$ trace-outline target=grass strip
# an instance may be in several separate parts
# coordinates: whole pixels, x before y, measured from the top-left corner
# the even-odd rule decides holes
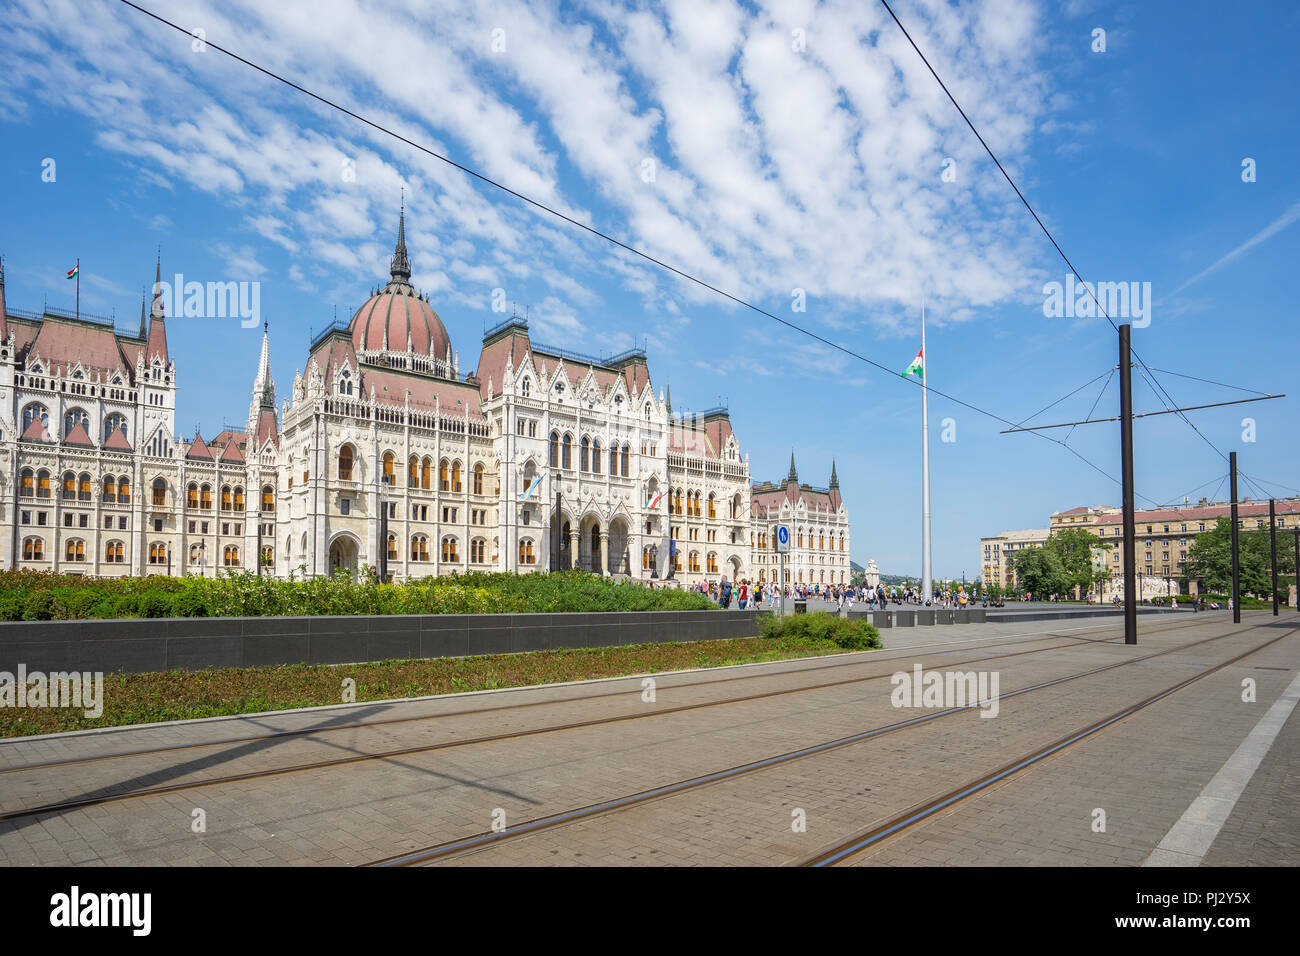
[[[794,636],[777,636],[542,651],[457,658],[407,659],[345,665],[297,665],[104,675],[104,713],[99,719],[87,719],[79,708],[0,708],[0,737],[16,737],[67,731],[340,704],[344,679],[356,681],[356,702],[376,701],[670,671],[822,656],[847,652],[831,640]]]

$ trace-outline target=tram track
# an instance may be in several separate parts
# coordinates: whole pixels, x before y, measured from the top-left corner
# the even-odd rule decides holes
[[[385,750],[221,776],[64,800],[0,812],[0,823],[53,814],[128,800],[348,765],[605,725],[778,697],[889,678],[895,672],[891,671],[707,701],[556,724],[522,730]],[[985,646],[989,650],[1056,639],[1063,643],[1002,654],[985,654],[944,664],[952,667],[1025,656],[1079,646],[1078,639],[1049,635]],[[481,708],[445,714],[390,719],[394,721],[425,720],[457,715],[468,715],[557,702],[540,701],[495,708]],[[189,749],[212,742],[192,742],[180,745],[106,755],[92,755],[92,759],[149,754]],[[16,766],[7,770],[34,770],[81,762],[85,758],[67,758],[63,760]],[[872,657],[859,661],[805,668],[800,671],[895,661],[903,658],[883,659]],[[567,698],[564,702],[580,702],[638,692],[626,690],[587,697]],[[908,660],[961,652],[949,650],[902,656]],[[730,683],[740,677],[688,683],[683,688],[719,683]],[[1199,622],[1177,622],[1160,630],[1180,630]],[[275,735],[255,735],[250,742],[273,739]],[[311,731],[285,731],[299,737]],[[743,675],[748,679],[779,675]],[[1117,643],[1117,637],[1096,643]],[[381,722],[369,722],[364,726],[374,726]]]
[[[484,832],[368,862],[364,866],[404,866],[432,863],[464,855],[528,835],[605,815],[789,763],[799,759],[853,745],[959,713],[967,712],[980,705],[970,704],[929,713],[799,749],[578,808],[536,818],[516,824],[501,832]],[[1261,624],[1165,649],[1152,653],[1041,682],[999,696],[999,701],[1008,699],[1230,638],[1236,637],[1271,625]],[[1299,626],[1290,631],[1233,659],[1230,663],[1273,644],[1299,630]],[[1176,689],[1193,682],[1184,680]]]
[[[1298,625],[1287,632],[1130,705],[1029,752],[977,778],[894,815],[847,840],[803,860],[798,865],[808,867],[818,867],[842,865],[879,844],[909,831],[940,813],[962,804],[992,786],[1015,776],[1201,680],[1276,644],[1300,630]]]
[[[460,709],[431,714],[420,714],[274,731],[221,738],[50,759],[0,767],[0,775],[119,759],[142,757],[212,747],[233,746],[317,736],[351,730],[362,730],[466,716],[516,711],[538,707],[557,706],[626,696],[630,691],[624,689],[595,694],[576,695],[546,700],[514,702],[495,706]],[[661,689],[684,690],[717,685],[872,664],[897,659],[873,655],[860,660],[835,662],[774,672],[750,673],[668,685]],[[1050,633],[1033,637],[1008,636],[1013,639],[978,646],[993,649],[1051,640],[1081,641],[1088,639],[1060,633]],[[955,649],[929,651],[915,654],[908,653],[906,648],[898,648],[897,655],[909,659],[934,657],[961,652]],[[1194,620],[1174,622],[1144,632],[1153,633],[1190,627],[1202,623]],[[821,689],[841,682],[832,682],[787,689],[783,693]],[[1099,625],[1078,629],[1083,631],[1102,630],[1115,625]],[[655,674],[611,678],[607,680],[633,680]],[[373,703],[381,705],[414,702],[408,699]],[[752,699],[748,696],[721,700],[717,704]],[[1035,650],[1047,651],[1072,645],[1067,643]],[[547,685],[509,689],[520,691],[543,688]],[[1100,643],[1117,643],[1119,638],[1108,638]],[[18,741],[0,741],[0,746],[22,742]],[[810,658],[793,658],[788,661],[804,661]]]

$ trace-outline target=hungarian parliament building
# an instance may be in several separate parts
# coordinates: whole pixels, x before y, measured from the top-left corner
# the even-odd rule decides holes
[[[207,575],[239,570],[289,578],[381,567],[394,581],[485,570],[525,572],[574,567],[626,579],[687,586],[727,579],[771,583],[779,577],[774,527],[788,524],[792,537],[784,565],[789,585],[849,584],[850,524],[833,465],[825,489],[799,482],[793,455],[785,481],[754,483],[725,408],[674,416],[668,391],[653,388],[644,349],[601,359],[534,343],[525,320],[514,316],[485,333],[476,370],[462,374],[444,324],[411,280],[402,213],[389,281],[350,318],[317,334],[287,396],[277,405],[265,328],[245,428],[183,438],[175,430],[178,369],[169,349],[158,265],[152,305],[143,305],[137,334],[116,330],[111,322],[46,309],[41,313],[7,309],[0,270],[0,528],[6,536],[0,566],[94,575]]]

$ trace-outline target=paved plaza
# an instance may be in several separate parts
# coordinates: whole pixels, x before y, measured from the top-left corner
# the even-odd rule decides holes
[[[798,865],[1036,751],[1195,677],[1181,689],[841,860],[848,865],[1293,865],[1299,860],[1300,812],[1293,797],[1300,768],[1300,719],[1295,712],[1300,615],[1247,611],[1240,626],[1224,615],[1143,615],[1138,646],[1124,646],[1118,620],[1066,620],[886,629],[882,651],[654,676],[652,689],[639,677],[14,740],[0,743],[0,865],[358,865],[387,861],[442,865]],[[913,675],[915,664],[927,672],[997,675],[997,707],[899,706],[895,674]]]

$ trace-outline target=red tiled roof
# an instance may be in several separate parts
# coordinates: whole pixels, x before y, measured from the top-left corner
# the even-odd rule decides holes
[[[194,458],[210,460],[214,457],[212,451],[200,435],[196,434],[195,438],[189,447],[186,454],[186,458]]]
[[[365,366],[362,370],[362,391],[368,400],[373,386],[375,401],[403,407],[409,390],[411,407],[430,412],[437,406],[443,414],[461,417],[468,409],[468,418],[481,421],[485,418],[481,409],[481,395],[476,385],[447,379],[433,378]]]
[[[245,461],[245,457],[241,451],[237,442],[230,440],[226,445],[220,457],[221,461],[241,463]]]
[[[41,323],[31,347],[32,351],[47,364],[72,367],[79,363],[85,368],[125,371],[122,353],[113,328],[82,322],[66,321],[48,316]]]
[[[1190,520],[1195,521],[1231,517],[1231,503],[1203,506],[1196,506],[1177,509],[1165,509],[1135,512],[1135,524],[1174,524]],[[1268,516],[1268,502],[1238,503],[1238,518]],[[1276,513],[1280,515],[1300,514],[1300,500],[1293,499],[1276,501]],[[1122,525],[1123,513],[1099,515],[1097,525]]]
[[[128,441],[122,428],[115,428],[110,434],[104,445],[104,449],[123,451],[133,451],[132,447]]]
[[[256,425],[256,429],[253,439],[255,450],[264,447],[265,443],[269,438],[278,448],[279,442],[278,423],[274,409],[263,408],[260,412]]]
[[[78,421],[69,432],[65,438],[63,443],[87,447],[94,447],[83,422]]]
[[[34,418],[30,424],[20,437],[23,441],[34,441],[51,442],[53,441],[42,420],[38,418]]]

